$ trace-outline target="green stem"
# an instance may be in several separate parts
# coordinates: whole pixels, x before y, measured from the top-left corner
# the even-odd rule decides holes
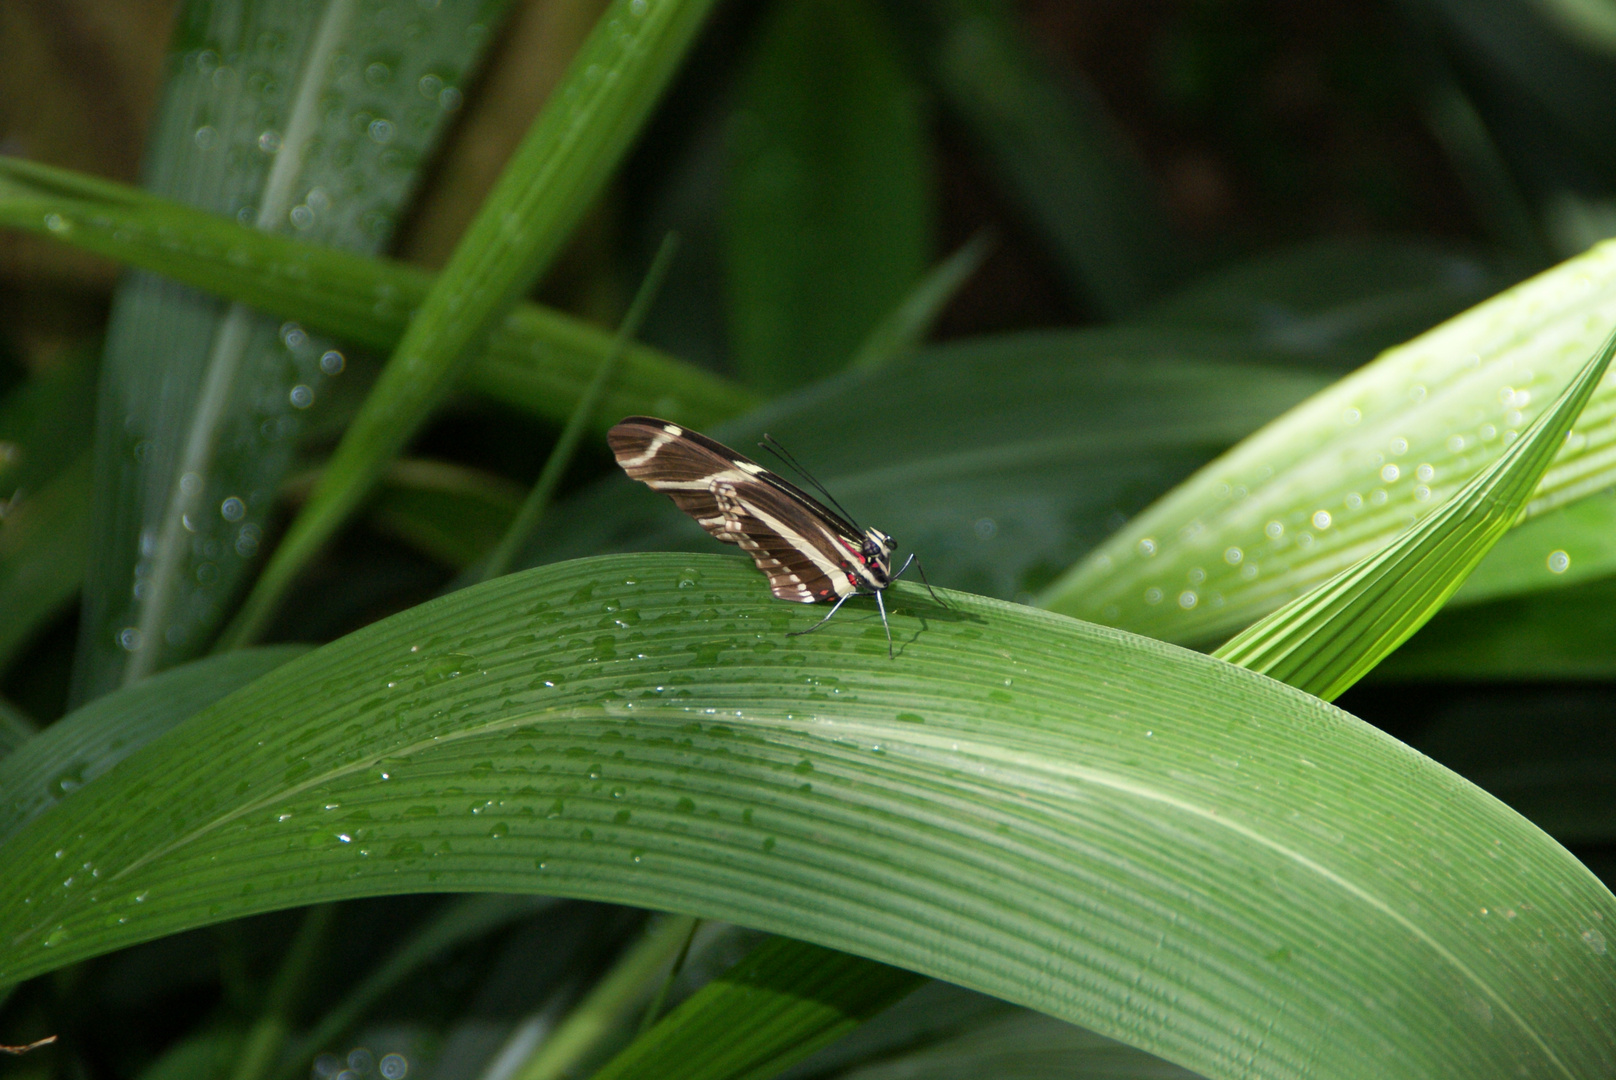
[[[689,916],[666,916],[655,923],[600,982],[523,1065],[512,1073],[511,1080],[555,1080],[567,1073],[621,1023],[625,1015],[644,999],[648,986],[683,947],[696,920]]]
[[[262,1080],[269,1075],[287,1043],[294,1012],[308,986],[308,977],[315,960],[323,948],[336,911],[336,904],[324,904],[309,908],[276,977],[262,1011],[247,1036],[230,1080]]]
[[[550,503],[557,487],[617,368],[619,360],[636,334],[660,289],[678,246],[677,236],[670,232],[662,242],[617,332],[592,381],[577,404],[533,488],[481,571],[480,580],[488,580],[508,572],[518,553],[532,534]]]
[[[660,1015],[668,995],[675,980],[683,969],[686,962],[696,934],[700,927],[701,919],[692,920],[689,931],[679,953],[666,973],[656,994],[644,1012],[638,1034],[642,1035],[653,1026]]]

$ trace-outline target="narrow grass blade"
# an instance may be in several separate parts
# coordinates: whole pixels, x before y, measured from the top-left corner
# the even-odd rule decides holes
[[[574,1071],[580,1060],[589,1057],[602,1040],[624,1026],[637,1006],[642,1008],[663,975],[687,942],[695,921],[689,917],[667,916],[655,920],[533,1053],[512,1072],[513,1080],[560,1080]]]
[[[1605,244],[1523,283],[1377,359],[1268,425],[1134,518],[1039,596],[1055,610],[1165,639],[1202,645],[1218,642],[1378,550],[1442,504],[1499,456],[1598,349],[1616,316],[1616,244]],[[1600,492],[1616,483],[1616,382],[1596,391],[1525,509],[1529,518]]]
[[[506,576],[429,602],[295,660],[186,721],[7,840],[0,880],[0,982],[15,981],[138,941],[245,914],[354,896],[423,891],[528,891],[649,906],[740,923],[969,986],[1083,1025],[1213,1078],[1468,1076],[1504,1070],[1549,1076],[1601,1075],[1616,1065],[1616,977],[1605,948],[1616,900],[1582,865],[1530,823],[1435,763],[1313,697],[1210,657],[1016,605],[951,593],[945,610],[905,582],[888,593],[901,654],[889,660],[879,621],[867,607],[806,638],[786,638],[818,613],[771,600],[746,559],[646,554],[581,560]]]
[[[274,1075],[277,1080],[297,1080],[317,1053],[351,1030],[368,1009],[428,963],[455,946],[476,939],[549,908],[558,902],[552,898],[526,895],[471,895],[448,902],[443,911],[401,943],[398,948],[333,1006],[324,1010],[313,1028],[299,1037],[291,1050],[282,1056],[284,1064]]]
[[[1246,668],[1263,673],[1331,701],[1404,642],[1442,606],[1491,547],[1514,524],[1607,371],[1616,347],[1615,333],[1551,405],[1496,460],[1435,511],[1384,550],[1347,569],[1268,616],[1218,649],[1214,655]]]
[[[518,552],[528,541],[550,503],[585,431],[591,427],[594,415],[617,368],[619,359],[639,328],[658,294],[678,248],[677,239],[670,233],[662,243],[620,325],[612,348],[602,360],[594,379],[578,403],[545,463],[539,478],[480,572],[482,581],[509,571]]]
[[[293,522],[223,639],[222,646],[237,647],[256,636],[299,571],[362,501],[461,372],[478,340],[486,336],[549,262],[629,146],[682,57],[712,0],[614,0],[574,59],[567,74],[509,162],[501,178],[410,323],[368,399],[340,442],[308,503]]]
[[[919,987],[925,980],[914,973],[801,942],[778,938],[765,941],[734,967],[711,981],[649,1032],[611,1060],[590,1080],[624,1080],[644,1076],[698,1080],[772,1076],[844,1035]],[[735,1017],[746,1016],[745,1030],[736,1030]]]
[[[398,343],[411,316],[430,288],[434,276],[416,267],[269,234],[117,184],[0,155],[0,225],[38,232],[327,334],[351,344],[389,350]],[[553,310],[526,303],[515,306],[476,353],[464,377],[469,388],[558,422],[566,420],[612,342],[611,332]],[[606,416],[651,413],[702,428],[759,404],[758,398],[731,382],[643,345],[630,345],[602,412]]]
[[[943,311],[959,290],[980,267],[993,244],[993,238],[987,233],[979,233],[933,269],[915,285],[896,307],[865,337],[847,366],[852,369],[867,370],[882,366],[894,358],[918,347]]]

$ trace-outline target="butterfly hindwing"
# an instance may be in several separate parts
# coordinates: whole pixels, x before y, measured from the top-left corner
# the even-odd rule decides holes
[[[668,422],[646,417],[629,417],[612,428],[607,437],[618,462],[630,476],[667,495],[717,539],[742,547],[767,577],[776,598],[807,603],[846,596],[857,591],[862,567],[858,555],[862,536],[854,527],[779,476],[711,439]]]

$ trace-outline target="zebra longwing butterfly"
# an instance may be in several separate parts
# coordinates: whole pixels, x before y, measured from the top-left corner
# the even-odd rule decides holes
[[[832,510],[795,485],[722,444],[679,425],[647,416],[626,418],[608,431],[608,440],[620,466],[631,477],[666,495],[717,539],[743,548],[767,577],[776,598],[804,603],[835,601],[829,613],[804,634],[823,626],[848,598],[862,594],[875,595],[892,655],[891,635],[882,594],[914,561],[913,554],[897,573],[891,572],[892,538],[876,529],[861,529],[844,510]],[[781,456],[834,504],[836,500],[782,449],[765,435],[764,447]]]

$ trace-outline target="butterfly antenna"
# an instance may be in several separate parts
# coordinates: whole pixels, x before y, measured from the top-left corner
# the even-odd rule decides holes
[[[935,602],[946,609],[951,608],[935,591],[930,585],[925,573],[923,565],[919,563],[915,555],[911,553],[897,573],[892,575],[891,580],[896,581],[905,574],[912,563],[919,572],[926,587]]]
[[[929,582],[923,566],[920,562],[916,561],[916,568],[922,578],[923,583],[927,589],[933,600],[946,609],[950,607],[935,591]]]
[[[800,476],[813,488],[825,497],[859,532],[863,532],[856,519],[835,498],[826,487],[795,459],[793,455],[772,435],[765,433],[762,440],[758,445],[779,459]]]

